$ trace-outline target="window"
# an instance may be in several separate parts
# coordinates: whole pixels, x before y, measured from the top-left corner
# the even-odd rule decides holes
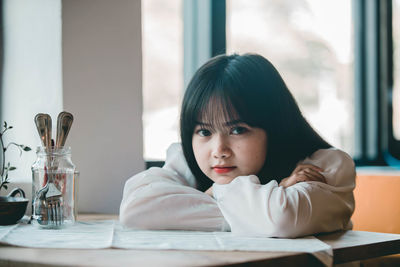
[[[223,0],[201,1],[190,0],[161,3],[161,0],[144,1],[144,10],[152,4],[158,7],[163,6],[160,12],[168,12],[165,6],[175,4],[174,19],[185,16],[184,23],[181,18],[175,26],[176,35],[163,36],[158,43],[175,38],[175,47],[169,49],[170,54],[176,53],[181,61],[173,61],[176,66],[170,65],[170,70],[176,67],[172,75],[182,75],[182,61],[185,61],[184,76],[186,82],[194,70],[207,58],[223,52],[232,53],[254,52],[265,56],[277,67],[297,101],[303,113],[310,123],[328,142],[352,155],[358,165],[400,165],[393,157],[400,159],[400,38],[399,28],[400,0],[364,1],[332,0],[321,1],[317,0],[292,1],[288,0]],[[152,97],[146,91],[156,80],[146,73],[154,74],[155,70],[149,71],[145,65],[152,61],[146,59],[146,54],[155,54],[150,52],[151,46],[145,43],[150,32],[146,25],[146,17],[152,16],[144,11],[144,16],[145,106],[145,158],[163,159],[165,149],[173,138],[166,141],[162,147],[159,143],[160,132],[167,136],[174,136],[178,140],[177,125],[178,121],[177,112],[183,88],[183,84],[174,87],[175,112],[173,116],[163,115],[171,119],[166,125],[176,124],[175,133],[159,128],[151,128],[150,118],[155,118],[155,108],[160,106],[166,109],[172,105],[160,105],[154,102],[154,109],[149,108]],[[158,156],[151,155],[149,147],[153,145],[159,148]],[[168,23],[158,22],[163,32],[174,22]],[[167,17],[158,15],[153,19],[161,21]],[[182,23],[185,28],[183,42],[179,41],[182,37]],[[160,34],[151,34],[154,42]],[[208,48],[199,52],[199,47]],[[182,12],[178,11],[184,5]]]
[[[251,52],[259,53],[268,59],[277,67],[291,91],[294,95],[304,115],[317,131],[331,144],[353,154],[354,148],[354,130],[353,47],[351,1],[343,0],[322,1],[318,0],[296,1],[266,0],[227,0],[227,53],[236,52],[240,53]]]
[[[142,2],[142,26],[143,62],[143,104],[144,148],[144,158],[147,160],[159,160],[165,158],[165,151],[171,143],[178,141],[179,115],[179,108],[183,92],[183,23],[182,0],[147,0]]]
[[[184,86],[188,84],[195,71],[212,56],[225,52],[225,0],[202,1],[194,0],[175,0],[171,1],[155,0],[142,1],[143,33],[143,80],[144,110],[143,114],[144,128],[144,156],[148,166],[159,166],[163,164],[161,160],[165,159],[165,151],[171,143],[179,140],[179,110],[184,90]]]

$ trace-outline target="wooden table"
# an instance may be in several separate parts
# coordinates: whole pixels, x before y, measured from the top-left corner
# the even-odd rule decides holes
[[[114,249],[85,250],[69,249],[41,249],[0,246],[0,266],[144,266],[148,267],[155,266],[236,266],[244,264],[248,266],[321,266],[320,262],[311,254],[292,252],[256,252],[190,251],[168,250],[136,250]],[[395,238],[391,235],[354,231],[342,231],[329,234],[316,235],[320,240],[332,246],[334,254],[334,263],[341,263],[381,256],[400,253],[400,238]],[[117,219],[116,215],[79,215],[79,221],[101,219]]]

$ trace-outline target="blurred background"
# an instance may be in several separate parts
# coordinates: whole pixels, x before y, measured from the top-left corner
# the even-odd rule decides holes
[[[68,110],[76,116],[67,145],[72,146],[72,159],[81,173],[79,184],[79,210],[83,212],[98,212],[117,213],[124,183],[127,178],[149,166],[162,164],[166,150],[171,143],[179,141],[179,110],[185,87],[196,69],[211,57],[223,53],[258,53],[269,59],[282,75],[308,121],[328,142],[350,154],[359,166],[375,166],[400,168],[400,109],[399,32],[400,0],[322,0],[113,0],[36,0],[2,0],[2,76],[0,117],[15,127],[5,138],[7,142],[12,141],[35,147],[40,144],[33,122],[34,114],[47,111],[55,119],[59,111]],[[28,188],[31,177],[30,167],[36,157],[34,152],[25,153],[20,157],[18,151],[9,150],[6,159],[18,167],[11,175],[11,180]]]
[[[278,69],[301,107],[304,114],[314,127],[331,143],[354,155],[354,41],[351,0],[330,1],[307,0],[299,1],[261,0],[252,1],[238,0],[226,0],[226,52],[243,54],[247,52],[258,53],[270,60]],[[183,0],[166,1],[160,0],[143,1],[143,75],[144,111],[144,154],[146,159],[163,159],[168,145],[178,141],[178,121],[179,107],[184,89],[184,26]]]
[[[199,66],[209,57],[201,55],[196,57],[190,53],[201,53],[196,46],[202,46],[213,55],[221,53],[258,53],[266,57],[277,67],[299,104],[304,115],[312,125],[328,142],[352,155],[360,165],[385,164],[383,153],[388,151],[389,139],[395,154],[399,157],[398,144],[400,137],[400,99],[398,62],[399,58],[399,1],[384,1],[380,6],[373,1],[323,0],[298,0],[294,1],[278,0],[258,0],[250,1],[240,0],[212,1],[208,5],[194,1],[175,0],[171,1],[150,0],[142,2],[143,52],[143,99],[144,157],[148,160],[163,160],[169,144],[179,141],[178,130],[179,107],[186,84],[190,77],[187,73],[192,67],[194,60]],[[225,40],[213,49],[203,42],[213,43],[216,35],[218,40],[222,34]],[[212,28],[201,36],[204,24]],[[202,20],[205,12],[209,17],[209,21]],[[187,41],[184,36],[193,36],[192,40]],[[197,9],[194,15],[190,8]]]

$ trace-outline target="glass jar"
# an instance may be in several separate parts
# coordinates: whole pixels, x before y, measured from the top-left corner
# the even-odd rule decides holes
[[[60,228],[67,225],[73,224],[75,221],[76,190],[77,174],[75,167],[71,160],[71,149],[67,147],[56,148],[47,150],[42,147],[37,147],[37,158],[32,167],[32,224],[45,228]]]

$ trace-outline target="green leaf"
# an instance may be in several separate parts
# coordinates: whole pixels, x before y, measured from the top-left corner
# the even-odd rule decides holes
[[[16,170],[16,167],[12,167],[14,166],[11,167],[7,170],[11,171]]]
[[[24,151],[30,151],[33,149],[29,148],[31,147],[25,146],[23,148]]]
[[[7,128],[7,123],[8,122],[4,121],[4,128]]]
[[[3,186],[7,191],[8,187],[8,186],[4,184],[3,183]]]
[[[9,126],[8,129],[12,129],[13,127],[14,126]]]

